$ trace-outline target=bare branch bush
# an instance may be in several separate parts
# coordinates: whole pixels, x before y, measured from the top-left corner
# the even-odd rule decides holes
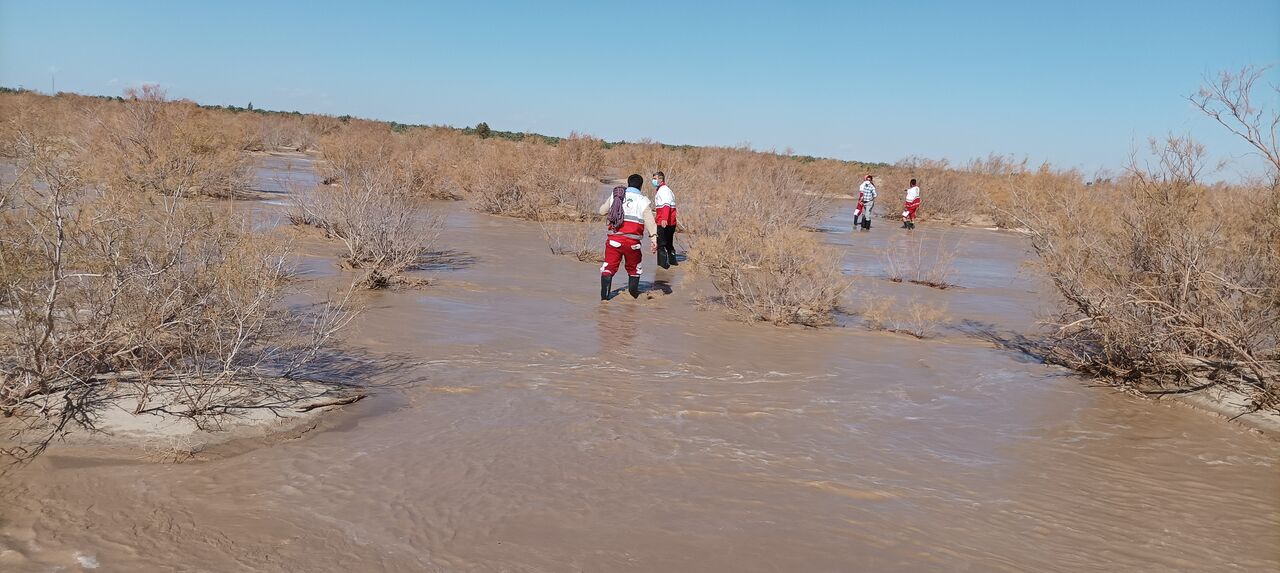
[[[717,301],[733,315],[747,321],[765,321],[777,324],[795,324],[817,326],[829,324],[841,296],[850,286],[850,280],[842,274],[839,253],[815,239],[812,234],[795,228],[776,228],[754,227],[744,221],[734,233],[699,235],[694,249],[697,272],[706,276],[719,294]]]
[[[222,207],[196,201],[145,183],[165,180],[139,175],[136,165],[115,165],[129,174],[111,173],[91,155],[99,150],[100,123],[75,138],[52,137],[19,125],[14,148],[23,173],[14,207],[0,214],[0,290],[6,293],[0,332],[0,415],[15,421],[14,445],[0,449],[17,459],[29,459],[72,426],[92,427],[100,407],[108,401],[134,400],[134,413],[161,411],[190,418],[203,427],[245,407],[278,407],[323,390],[290,376],[351,319],[347,298],[312,311],[285,310],[280,303],[291,284],[283,250]],[[185,172],[189,181],[217,179],[195,170]],[[189,164],[221,169],[196,159]]]
[[[1071,199],[1079,194],[1041,195],[1039,201],[1028,201],[1023,222],[1030,230],[1040,264],[1065,302],[1056,333],[1057,345],[1049,359],[1137,391],[1180,391],[1220,384],[1249,393],[1256,407],[1276,408],[1279,403],[1276,385],[1280,368],[1280,231],[1277,224],[1278,188],[1213,187],[1200,183],[1205,153],[1203,147],[1185,138],[1173,137],[1153,144],[1154,165],[1134,164],[1128,177],[1112,189],[1093,189],[1089,202]],[[1036,194],[1035,190],[1021,189],[1022,195]]]
[[[1270,187],[1280,186],[1280,142],[1277,132],[1280,127],[1280,114],[1274,109],[1269,109],[1254,99],[1258,92],[1257,85],[1264,77],[1269,67],[1245,67],[1237,73],[1223,72],[1187,99],[1198,109],[1249,144],[1268,162],[1271,178]],[[1273,104],[1276,96],[1280,96],[1280,86],[1271,84],[1270,89]]]
[[[955,286],[952,281],[955,269],[953,264],[961,246],[958,242],[950,238],[950,233],[944,231],[937,236],[927,238],[915,234],[893,237],[881,252],[881,257],[887,278],[893,282],[907,282],[939,289],[945,289]]]
[[[933,303],[924,301],[918,298],[914,298],[906,303],[905,308],[895,315],[896,331],[907,333],[919,339],[929,338],[935,335],[939,326],[950,318],[945,303]]]
[[[544,221],[540,223],[544,238],[552,254],[572,256],[580,261],[599,263],[603,262],[603,239],[605,235],[603,225],[593,222],[580,223],[574,222],[548,222]]]
[[[889,295],[874,294],[866,292],[859,297],[857,312],[866,327],[871,330],[884,331],[893,331],[892,323],[894,307],[897,303],[897,299]]]
[[[681,206],[687,205],[680,216],[681,227],[692,234],[733,232],[739,221],[748,221],[765,229],[814,227],[830,209],[830,199],[817,191],[794,160],[781,157],[768,157],[745,149],[701,149],[692,163],[670,175],[673,185],[679,185]]]
[[[409,192],[402,172],[391,167],[381,168],[375,165],[361,164],[350,173],[341,173],[337,184],[306,190],[296,190],[291,194],[292,206],[289,219],[295,224],[314,226],[324,231],[327,237],[339,240],[347,250],[343,262],[350,268],[363,270],[363,277],[357,283],[365,288],[378,289],[411,282],[404,274],[417,267],[432,250],[444,226],[444,219],[430,211],[423,201]]]
[[[450,200],[458,198],[454,186],[447,176],[450,162],[459,161],[457,156],[462,150],[452,148],[453,139],[434,131],[420,130],[411,135],[394,133],[386,124],[372,122],[350,125],[320,138],[320,148],[324,161],[318,167],[324,181],[330,183],[371,178],[390,178],[402,194],[419,198]]]
[[[530,142],[490,141],[480,149],[474,161],[457,167],[455,177],[460,183],[464,194],[478,211],[487,213],[533,220],[585,220],[595,218],[595,209],[601,199],[600,175],[603,168],[603,142],[588,136],[574,135],[555,146]]]
[[[861,297],[858,312],[867,328],[871,330],[902,333],[921,339],[930,338],[936,334],[939,326],[951,319],[945,303],[925,302],[917,296],[902,304],[896,296],[868,294]]]
[[[336,129],[339,122],[335,117],[320,115],[310,115],[301,117],[273,114],[258,116],[254,114],[247,114],[246,119],[256,122],[255,130],[256,136],[251,140],[256,144],[252,151],[287,151],[304,152],[315,148],[319,143],[320,138]]]
[[[114,111],[100,106],[93,110],[89,121],[95,132],[85,139],[92,148],[94,178],[109,187],[179,197],[198,195],[219,198],[232,197],[246,193],[249,179],[249,158],[240,152],[245,146],[245,134],[209,111],[198,109],[194,103],[168,101],[162,88],[150,85],[126,91],[127,104]]]

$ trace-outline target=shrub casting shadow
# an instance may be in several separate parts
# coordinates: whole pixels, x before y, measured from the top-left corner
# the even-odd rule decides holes
[[[431,271],[455,271],[470,268],[479,262],[478,258],[466,252],[457,250],[440,250],[429,252],[422,256],[414,266],[414,270]]]
[[[1008,330],[999,329],[992,324],[969,319],[965,319],[954,329],[966,335],[990,342],[998,348],[1015,352],[1020,362],[1028,363],[1051,364],[1049,359],[1053,347],[1047,339],[1030,337],[1024,334]]]

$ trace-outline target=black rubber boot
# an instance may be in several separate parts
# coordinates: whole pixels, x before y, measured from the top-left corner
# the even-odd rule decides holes
[[[677,255],[674,246],[674,236],[676,232],[676,227],[668,227],[666,245],[668,252],[668,263],[672,266],[678,266]]]
[[[664,236],[663,231],[659,231],[659,243],[657,246],[657,262],[658,266],[664,269],[668,269],[670,267],[669,260],[669,252],[665,242],[660,238]]]
[[[601,278],[601,293],[600,291],[601,300],[605,301],[609,300],[609,296],[611,291],[612,275],[602,275]]]
[[[640,277],[636,276],[629,276],[628,279],[628,291],[633,298],[638,298],[640,293],[639,289],[639,285]]]

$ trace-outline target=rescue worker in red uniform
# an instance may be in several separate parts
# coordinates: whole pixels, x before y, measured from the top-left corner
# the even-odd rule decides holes
[[[921,192],[916,179],[912,178],[909,187],[906,191],[906,195],[904,203],[904,210],[902,214],[903,222],[903,228],[908,229],[913,229],[915,225],[916,213],[921,204]]]
[[[608,216],[608,231],[604,255],[605,261],[601,268],[601,300],[608,300],[611,292],[612,277],[623,263],[628,276],[628,291],[634,298],[638,298],[642,256],[641,241],[647,236],[653,249],[657,249],[655,216],[650,201],[640,190],[644,182],[643,177],[637,173],[628,177],[626,188],[616,187],[610,197],[599,207],[599,214]]]
[[[665,173],[658,171],[652,175],[651,183],[655,189],[654,202],[656,206],[655,215],[657,227],[657,257],[658,265],[665,269],[679,264],[674,246],[674,236],[676,232],[677,221],[676,202],[672,191],[665,181]]]

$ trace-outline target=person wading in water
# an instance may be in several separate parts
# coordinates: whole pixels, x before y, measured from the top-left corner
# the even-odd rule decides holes
[[[902,214],[903,222],[902,228],[909,229],[913,229],[917,211],[921,204],[921,192],[916,179],[912,178],[909,187],[906,191],[904,206],[904,210]]]
[[[641,241],[647,235],[653,249],[657,249],[655,216],[650,201],[640,190],[644,182],[641,175],[633,174],[628,177],[627,187],[615,187],[611,195],[599,208],[599,214],[607,216],[608,232],[605,249],[605,261],[601,268],[601,301],[609,300],[613,275],[618,271],[620,263],[624,263],[628,278],[628,291],[634,298],[638,298],[642,256]]]
[[[865,177],[859,188],[859,193],[857,206],[855,211],[854,230],[856,230],[860,227],[865,231],[869,231],[871,224],[871,217],[877,195],[877,190],[873,181],[873,176],[868,174]]]
[[[674,248],[674,236],[676,232],[676,202],[672,191],[665,181],[665,173],[658,171],[652,175],[651,183],[655,189],[654,203],[656,204],[657,244],[656,250],[658,265],[665,269],[671,266],[678,266],[676,252]]]

